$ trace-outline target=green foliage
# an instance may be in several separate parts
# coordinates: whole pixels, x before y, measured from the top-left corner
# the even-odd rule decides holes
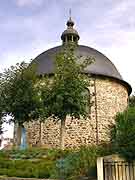
[[[46,77],[45,81],[45,85],[43,88],[42,98],[44,102],[44,108],[45,116],[48,117],[52,116],[57,119],[61,120],[65,119],[66,116],[69,115],[73,118],[80,118],[80,116],[86,117],[88,113],[86,109],[87,101],[88,97],[84,96],[83,94],[84,92],[90,84],[88,77],[83,73],[82,73],[87,66],[91,64],[93,59],[91,58],[85,58],[81,64],[79,61],[80,59],[74,55],[74,51],[75,49],[74,47],[70,45],[65,48],[61,53],[57,55],[56,59],[55,64],[56,67],[54,76],[51,80]]]
[[[55,63],[55,67],[56,67],[54,76],[51,78],[47,76],[40,81],[36,73],[36,65],[32,63],[33,64],[28,64],[24,62],[11,67],[7,70],[1,74],[0,79],[1,90],[0,91],[1,98],[0,107],[0,130],[1,128],[1,120],[5,115],[10,115],[12,121],[17,122],[21,126],[25,122],[32,120],[36,120],[39,118],[43,120],[47,118],[52,116],[54,119],[61,120],[61,123],[65,121],[67,114],[74,118],[86,117],[89,113],[86,107],[88,104],[88,93],[84,93],[90,84],[89,79],[83,72],[86,67],[92,63],[93,59],[88,57],[83,59],[83,63],[80,63],[80,56],[78,59],[74,54],[75,47],[71,45],[64,47],[61,53],[57,55]],[[65,134],[61,130],[61,134]]]
[[[0,136],[3,132],[3,130],[2,125],[4,121],[5,112],[4,111],[5,104],[4,99],[2,93],[3,90],[2,85],[2,77],[1,79],[2,74],[0,74],[0,98],[1,96],[0,103]]]
[[[49,178],[51,175],[52,170],[54,167],[54,162],[52,161],[43,161],[45,160],[35,161],[37,162],[30,160],[32,161],[26,160],[7,160],[0,162],[0,175],[6,175],[10,177],[24,177],[28,178],[32,177],[39,178]]]
[[[1,102],[0,107],[1,112],[5,115],[10,115],[12,120],[17,123],[22,124],[26,121],[28,121],[37,117],[38,115],[37,110],[40,103],[36,87],[35,85],[37,81],[36,68],[35,64],[30,65],[24,62],[20,63],[19,65],[19,63],[14,66],[12,66],[8,69],[4,71],[1,75],[0,79],[1,89],[0,93],[2,98]]]
[[[2,124],[3,124],[2,119],[1,118],[0,121],[0,136],[3,132]]]
[[[13,177],[40,178],[58,178],[58,179],[62,178],[75,180],[79,178],[81,176],[96,177],[96,160],[98,156],[102,156],[107,155],[111,152],[106,149],[107,148],[101,147],[92,146],[88,147],[81,147],[80,149],[76,150],[63,150],[65,151],[58,149],[41,149],[35,148],[24,150],[16,150],[18,149],[4,151],[0,151],[0,175],[5,175],[11,177],[15,176]]]
[[[135,93],[129,97],[129,106],[131,107],[135,107]]]
[[[71,180],[75,180],[79,178],[80,177],[84,177],[84,176],[93,178],[96,177],[96,163],[97,157],[106,155],[111,154],[111,153],[110,149],[109,151],[103,147],[91,146],[87,147],[83,146],[85,147],[82,147],[76,151],[73,151],[70,153],[64,158],[58,159],[56,163],[56,172],[55,176],[58,178],[68,179]]]
[[[53,172],[54,172],[56,161],[58,159],[61,157],[65,157],[69,152],[67,151],[63,151],[55,149],[45,149],[31,148],[33,149],[21,150],[14,149],[12,150],[0,151],[0,175],[6,175],[10,177],[16,177],[35,178],[49,178],[51,177]]]
[[[92,63],[93,59],[89,57],[83,59],[83,63],[81,60],[80,62],[80,57],[76,57],[74,53],[75,49],[75,47],[71,45],[67,45],[69,46],[64,46],[63,49],[60,54],[57,55],[55,63],[55,67],[56,67],[54,76],[50,79],[50,77],[45,77],[43,87],[41,84],[41,99],[43,100],[44,108],[42,112],[43,112],[43,116],[46,118],[51,117],[56,121],[61,120],[60,137],[61,148],[64,149],[64,142],[65,126],[66,116],[69,115],[72,119],[76,118],[80,119],[81,117],[86,118],[89,114],[88,108],[86,108],[88,104],[89,97],[88,93],[83,94],[90,85],[90,81],[87,75],[83,73],[85,68]]]
[[[112,132],[112,146],[114,150],[114,152],[120,153],[123,156],[128,160],[135,160],[135,109],[134,107],[130,107],[127,113],[127,111],[126,111],[123,113],[118,114],[116,118],[116,124],[113,129]]]
[[[39,159],[50,160],[54,161],[59,158],[62,157],[66,156],[69,152],[69,150],[62,151],[59,149],[52,149],[36,148],[28,148],[30,149],[20,150],[16,149],[3,151],[0,151],[0,159],[4,158],[5,159],[25,159],[23,160],[28,159]]]
[[[0,107],[0,136],[3,133],[3,130],[2,130],[2,124],[3,124],[3,113],[2,113],[2,108]],[[0,104],[1,104],[1,101]],[[0,106],[2,106],[0,105]],[[0,96],[1,97],[1,96]]]

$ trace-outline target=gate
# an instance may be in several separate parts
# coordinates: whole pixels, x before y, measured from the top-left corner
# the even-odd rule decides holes
[[[123,161],[119,161],[109,162],[103,161],[103,168],[104,176],[104,180],[135,180],[135,163],[130,163]]]

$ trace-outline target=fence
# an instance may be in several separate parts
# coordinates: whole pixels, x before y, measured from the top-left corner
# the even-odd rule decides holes
[[[123,159],[116,155],[111,155],[113,156],[101,157],[103,158],[98,158],[97,163],[97,170],[98,180],[135,180],[135,162],[127,162]]]
[[[135,164],[133,163],[124,162],[122,161],[123,162],[117,161],[119,162],[103,162],[104,176],[104,180],[135,180]]]

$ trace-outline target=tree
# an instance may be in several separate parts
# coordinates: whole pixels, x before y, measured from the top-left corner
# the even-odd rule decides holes
[[[3,120],[3,116],[1,108],[0,109],[0,135],[3,133],[2,128]],[[1,103],[1,102],[0,101],[0,103]]]
[[[19,63],[14,66],[12,66],[7,70],[4,71],[1,75],[1,80],[0,78],[1,86],[1,92],[2,102],[0,106],[1,110],[5,115],[9,115],[11,118],[10,120],[16,123],[21,127],[25,121],[26,122],[30,121],[33,119],[37,119],[39,116],[38,110],[40,106],[40,98],[38,94],[38,91],[36,87],[36,84],[38,80],[36,72],[36,66],[33,64],[28,64],[24,62],[20,63],[19,65]],[[20,144],[20,137],[18,143]]]
[[[131,107],[135,107],[135,93],[129,97],[129,106]]]
[[[3,133],[2,123],[3,124],[2,119],[0,119],[0,135]],[[0,117],[1,118],[1,117]]]
[[[4,120],[4,115],[5,117],[4,108],[5,105],[4,100],[2,94],[3,89],[2,88],[2,77],[1,79],[2,74],[0,74],[0,88],[1,86],[0,91],[0,98],[1,96],[0,103],[0,135],[4,134],[3,133],[3,129],[2,127]]]
[[[65,47],[61,53],[57,55],[55,63],[56,68],[55,71],[54,77],[45,77],[44,85],[42,90],[42,96],[44,107],[44,115],[47,119],[49,117],[53,117],[56,121],[60,120],[61,122],[60,135],[61,148],[64,149],[65,124],[66,118],[68,114],[72,118],[78,118],[78,119],[82,118],[86,118],[88,114],[87,108],[86,108],[88,101],[88,96],[84,96],[84,92],[87,91],[87,87],[90,86],[90,81],[88,77],[85,73],[83,73],[85,68],[89,65],[91,64],[94,59],[89,57],[87,57],[83,59],[83,63],[80,63],[80,58],[84,58],[82,57],[76,57],[74,53],[75,47],[71,45],[69,45]]]
[[[112,132],[112,146],[115,152],[119,153],[127,159],[130,160],[135,160],[135,126],[135,107],[130,107],[128,110],[128,115],[126,110],[124,113],[119,113],[116,118],[116,124],[113,129]]]

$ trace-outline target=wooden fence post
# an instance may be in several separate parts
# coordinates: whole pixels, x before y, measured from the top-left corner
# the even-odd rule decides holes
[[[104,176],[103,163],[103,157],[99,157],[98,159],[97,157],[97,179],[100,180],[104,180]]]

